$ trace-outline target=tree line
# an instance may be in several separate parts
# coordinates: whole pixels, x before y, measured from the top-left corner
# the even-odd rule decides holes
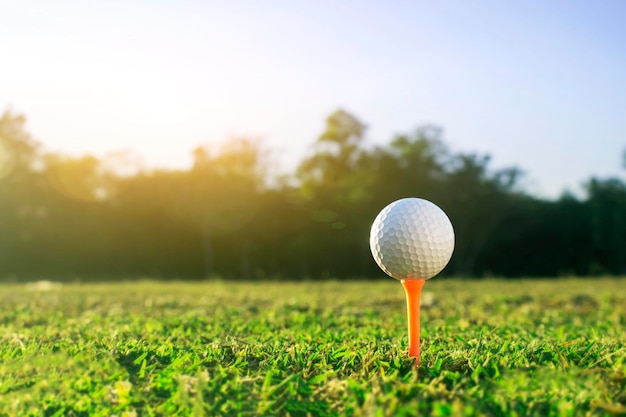
[[[408,134],[397,135],[383,146],[365,146],[365,125],[352,114],[338,109],[327,117],[324,131],[311,145],[311,151],[291,174],[269,175],[266,151],[255,141],[234,138],[218,148],[198,147],[193,154],[193,165],[188,169],[156,169],[122,173],[114,161],[91,156],[73,157],[47,152],[27,133],[24,116],[7,111],[0,117],[0,280],[43,279],[69,280],[150,278],[200,279],[214,277],[229,279],[280,279],[369,278],[383,275],[370,256],[368,237],[371,223],[382,207],[399,198],[414,196],[429,199],[444,209],[453,223],[457,239],[454,255],[444,274],[469,277],[496,276],[506,277],[617,274],[626,273],[626,184],[617,178],[589,179],[584,199],[566,193],[553,202],[527,194],[519,182],[523,172],[517,168],[491,169],[489,155],[453,151],[443,142],[441,129],[426,125]]]

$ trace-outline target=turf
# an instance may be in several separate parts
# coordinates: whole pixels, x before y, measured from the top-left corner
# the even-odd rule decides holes
[[[407,354],[405,305],[402,285],[383,276],[378,282],[275,283],[257,284],[225,283],[162,283],[148,282],[102,285],[0,285],[0,415],[5,416],[180,416],[347,415],[363,416],[466,415],[517,415],[521,416],[626,415],[626,280],[597,279],[546,281],[464,281],[438,278],[424,285],[422,316],[422,364],[416,369]]]

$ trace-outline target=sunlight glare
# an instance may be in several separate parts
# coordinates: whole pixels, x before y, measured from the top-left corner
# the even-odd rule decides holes
[[[107,186],[107,182],[99,170],[95,159],[87,157],[75,160],[55,161],[50,165],[47,173],[49,183],[56,191],[65,196],[74,199],[85,202],[102,202],[111,196],[111,190]]]
[[[127,88],[122,105],[123,108],[131,117],[150,122],[168,125],[176,124],[184,121],[188,112],[180,91],[172,80],[158,74],[151,74],[147,73],[140,76],[133,77],[132,82],[127,82]]]

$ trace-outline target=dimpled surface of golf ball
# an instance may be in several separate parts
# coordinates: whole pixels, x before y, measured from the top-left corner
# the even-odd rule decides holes
[[[452,256],[455,240],[453,227],[447,215],[437,206],[431,202],[420,198],[405,198],[393,202],[384,208],[378,215],[373,223],[370,234],[370,248],[376,262],[383,271],[397,280],[414,279],[426,280],[435,276],[446,266]]]

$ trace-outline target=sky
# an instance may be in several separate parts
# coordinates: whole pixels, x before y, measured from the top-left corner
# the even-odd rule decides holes
[[[185,167],[191,163],[191,149],[206,144],[215,146],[229,138],[243,136],[260,140],[271,152],[273,164],[287,171],[294,168],[324,129],[324,118],[341,107],[367,124],[366,144],[386,144],[395,134],[408,133],[427,123],[444,128],[444,139],[451,150],[491,154],[493,169],[516,166],[525,171],[524,187],[533,194],[547,198],[558,197],[565,189],[578,193],[590,176],[626,178],[626,169],[622,168],[622,152],[626,145],[626,1],[420,1],[240,0],[226,1],[156,0],[94,1],[0,0],[0,111],[9,110],[27,116],[27,130],[50,151],[74,155],[93,154],[99,156],[122,150],[141,156],[146,166]]]

